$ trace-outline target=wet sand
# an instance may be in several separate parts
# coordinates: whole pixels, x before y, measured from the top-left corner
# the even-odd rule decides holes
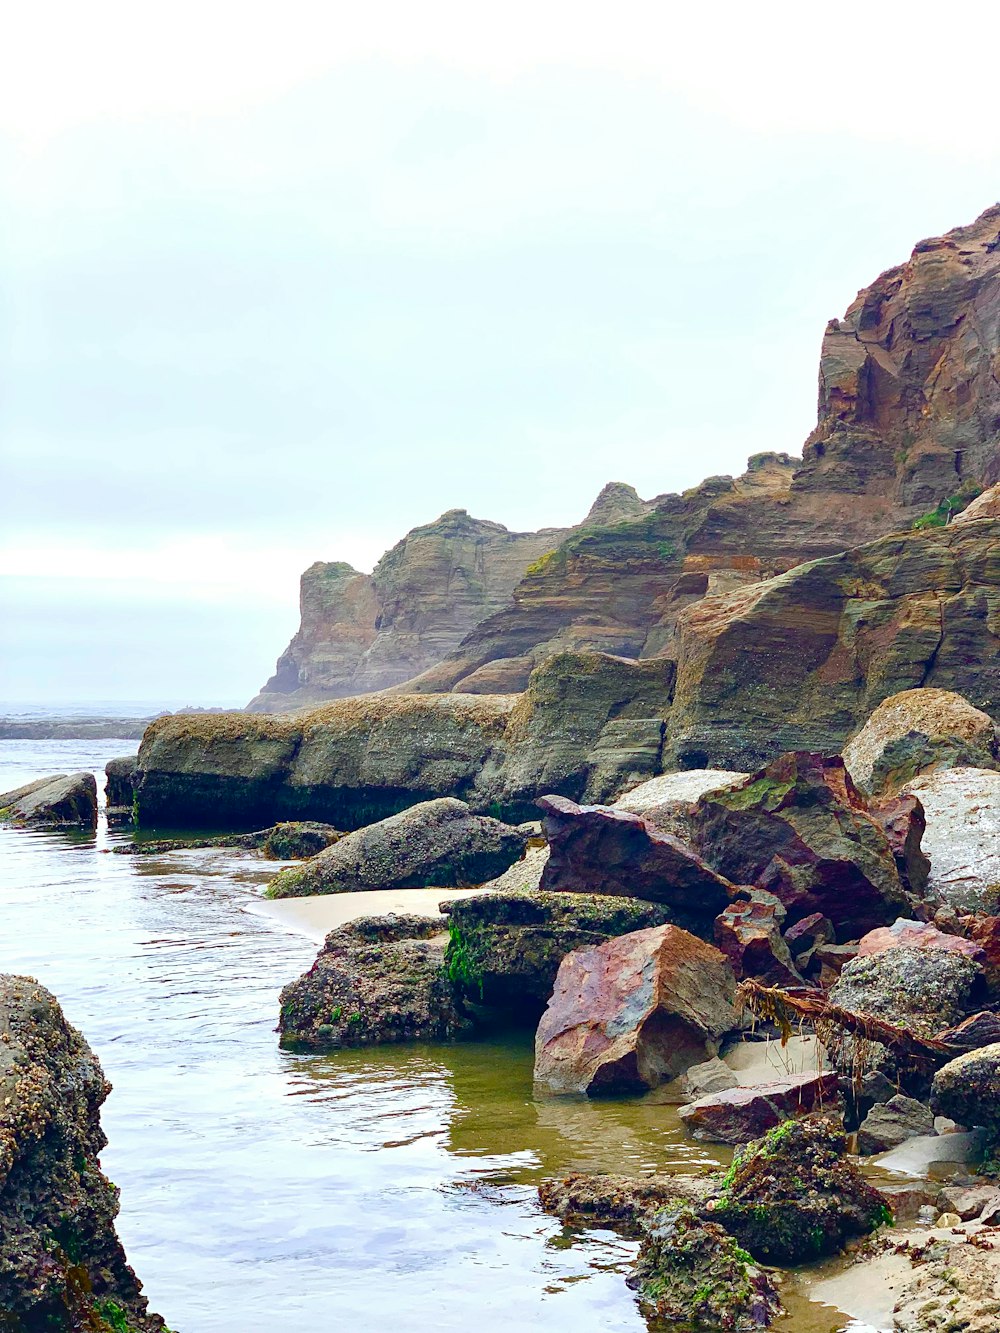
[[[301,933],[318,942],[322,942],[330,930],[364,916],[394,913],[410,913],[432,917],[439,916],[438,905],[442,902],[483,893],[479,888],[454,890],[430,888],[426,889],[396,889],[319,895],[273,900],[263,899],[248,908],[251,912],[276,920],[289,929]]]

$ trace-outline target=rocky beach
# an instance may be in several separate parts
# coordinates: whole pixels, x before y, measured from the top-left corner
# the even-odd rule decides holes
[[[420,1304],[424,1328],[675,1329],[730,1333],[988,1333],[1000,1320],[1000,204],[970,224],[924,242],[860,293],[822,339],[818,419],[800,455],[756,453],[744,473],[645,501],[625,482],[609,482],[579,525],[518,534],[457,509],[412,530],[367,575],[342,562],[313,564],[301,577],[301,627],[245,710],[187,710],[151,719],[134,754],[95,731],[33,733],[68,748],[58,774],[27,752],[4,772],[0,833],[14,869],[5,898],[12,970],[0,977],[0,1328],[132,1333],[253,1328],[253,1303],[298,1291],[266,1325],[276,1333],[312,1325],[340,1299],[357,1327],[388,1330]],[[104,1170],[105,1051],[139,1118],[122,1128],[132,1165],[120,1195]],[[47,934],[30,893],[34,857],[48,898],[80,922]],[[204,1264],[178,1241],[179,1213],[204,1207]],[[195,1181],[214,1153],[229,1175],[206,1204]],[[160,1067],[143,1059],[144,1030],[164,1024]],[[120,1238],[114,1220],[135,1190],[142,1210]],[[160,947],[179,951],[179,981],[154,961]],[[98,1012],[121,986],[121,1023]],[[234,1181],[256,1177],[248,1209]],[[407,1297],[378,1295],[390,1273]],[[106,932],[109,972],[96,971]]]

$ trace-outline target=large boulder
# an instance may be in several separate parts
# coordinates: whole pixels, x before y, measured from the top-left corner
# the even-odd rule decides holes
[[[839,1250],[850,1238],[867,1235],[892,1217],[885,1198],[865,1181],[858,1169],[846,1158],[846,1138],[839,1124],[819,1115],[785,1121],[761,1138],[738,1151],[711,1214],[756,1258],[768,1263],[796,1264]]]
[[[783,1310],[774,1278],[750,1258],[723,1227],[699,1217],[690,1206],[666,1208],[652,1217],[644,1230],[633,1274],[628,1283],[638,1293],[640,1308],[669,1327],[720,1329],[738,1333],[749,1333],[769,1327]]]
[[[456,1006],[443,964],[445,940],[442,920],[411,915],[361,918],[330,932],[312,968],[281,991],[279,1024],[280,1042],[283,1047],[321,1050],[410,1041],[443,1041],[469,1031],[469,1022]]]
[[[715,769],[697,769],[662,774],[636,786],[612,803],[612,808],[641,816],[656,827],[685,841],[690,841],[691,835],[690,817],[695,803],[704,794],[736,785],[746,779],[747,774]]]
[[[883,701],[844,748],[843,759],[856,785],[869,795],[893,793],[924,772],[961,767],[1000,768],[1000,737],[991,717],[951,690],[919,688],[901,692]]]
[[[949,1117],[964,1125],[984,1127],[994,1136],[1000,1134],[1000,1043],[970,1051],[945,1064],[934,1076],[931,1094],[931,1106],[935,1113]]]
[[[31,977],[0,976],[0,1324],[16,1333],[45,1329],[57,1333],[108,1333],[120,1329],[135,1333],[162,1333],[164,1322],[149,1311],[138,1280],[128,1263],[114,1226],[119,1209],[118,1190],[100,1170],[99,1155],[107,1143],[98,1114],[110,1090],[98,1062],[81,1034],[67,1023],[55,998]]]
[[[580,806],[565,798],[547,795],[537,803],[543,812],[543,830],[548,841],[550,855],[542,874],[541,888],[546,891],[564,891],[631,896],[665,904],[697,921],[708,922],[729,902],[734,886],[710,867],[694,850],[671,834],[661,832],[639,816],[602,806]]]
[[[866,934],[859,942],[858,957],[862,958],[894,948],[942,949],[963,954],[981,964],[985,962],[986,957],[984,949],[975,941],[953,934],[945,933],[930,923],[898,919],[892,926],[879,928]]]
[[[483,883],[502,873],[525,852],[528,833],[487,816],[474,815],[463,801],[443,797],[408,809],[342,838],[297,869],[281,871],[269,885],[268,895],[273,898],[394,888],[461,887]]]
[[[798,1074],[749,1087],[734,1087],[705,1095],[694,1102],[680,1108],[679,1116],[695,1139],[728,1144],[742,1144],[759,1137],[785,1120],[809,1114],[819,1109],[840,1109],[839,1076],[835,1071]]]
[[[738,786],[701,797],[692,816],[697,847],[708,862],[722,875],[735,883],[754,884],[777,897],[787,908],[790,921],[818,912],[831,919],[841,939],[849,939],[896,918],[907,902],[889,840],[855,789],[841,759],[800,752],[783,755]]]
[[[975,987],[984,974],[981,965],[958,952],[936,949],[897,947],[849,961],[829,994],[831,1002],[851,1012],[881,1019],[922,1037],[933,1037],[959,1022],[969,1011]],[[860,1043],[846,1038],[834,1060],[843,1071],[855,1073],[877,1068],[887,1073],[897,1073],[895,1059],[883,1044],[877,1041]],[[908,1089],[923,1092],[924,1086],[917,1075],[900,1070]]]
[[[926,824],[923,846],[932,863],[927,889],[959,910],[983,914],[1000,914],[1000,773],[978,768],[957,768],[924,775],[909,783],[906,790],[917,796],[925,810]]]
[[[57,775],[38,780],[0,795],[0,822],[6,822],[18,827],[95,829],[97,824],[97,791],[95,776],[89,772],[79,772],[69,775]]]
[[[639,930],[672,923],[670,909],[633,898],[569,893],[497,890],[441,904],[448,918],[450,937],[446,958],[449,974],[468,999],[496,1008],[538,1017],[551,997],[559,968],[566,955]]]
[[[554,1093],[585,1093],[589,1095],[644,1090],[659,1085],[718,1052],[720,1039],[738,1024],[733,1004],[735,985],[729,965],[718,951],[678,927],[668,925],[638,931],[568,955],[560,966],[552,998],[537,1028],[535,1047],[535,1080],[538,1085]]]
[[[134,820],[135,776],[138,756],[134,754],[111,759],[106,766],[106,811],[109,829],[131,826]]]

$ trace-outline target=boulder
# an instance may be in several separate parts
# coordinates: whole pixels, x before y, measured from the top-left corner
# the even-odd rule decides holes
[[[984,491],[969,503],[966,508],[953,519],[954,523],[962,524],[984,519],[995,519],[1000,518],[1000,482]]]
[[[110,1089],[97,1060],[81,1034],[67,1023],[55,998],[31,977],[0,976],[0,1231],[0,1322],[17,1333],[46,1329],[56,1333],[127,1328],[132,1333],[163,1333],[163,1320],[149,1312],[138,1280],[129,1266],[114,1225],[119,1209],[118,1190],[100,1170],[99,1157],[107,1142],[98,1115]]]
[[[1000,1043],[966,1052],[944,1065],[934,1076],[931,1092],[931,1108],[937,1114],[950,1117],[962,1125],[983,1127],[992,1135],[1000,1134]]]
[[[883,1196],[866,1182],[859,1171],[846,1157],[846,1137],[838,1124],[822,1115],[786,1121],[736,1153],[712,1214],[757,1259],[772,1264],[795,1264],[838,1251],[851,1238],[866,1235],[893,1217]]]
[[[411,915],[362,918],[331,931],[311,969],[281,991],[279,1024],[280,1044],[287,1048],[322,1050],[411,1041],[443,1041],[466,1033],[471,1025],[456,1006],[443,964],[445,939],[442,920]]]
[[[869,805],[869,812],[887,838],[903,886],[919,910],[925,910],[924,906],[931,863],[921,847],[926,825],[925,813],[918,799],[911,793],[901,793]]]
[[[923,846],[932,863],[928,889],[945,902],[961,910],[983,914],[1000,914],[1000,773],[976,768],[955,768],[925,775],[908,784],[907,789],[918,797],[925,811],[926,825]]]
[[[962,954],[946,950],[897,947],[849,961],[829,993],[831,1002],[853,1012],[877,1017],[924,1037],[932,1037],[961,1020],[968,1011],[974,987],[983,974],[980,965]],[[863,1070],[879,1068],[890,1076],[897,1070],[892,1056],[880,1042],[865,1043],[863,1048],[847,1038],[835,1062],[845,1072],[857,1073],[856,1061],[863,1061]]]
[[[865,935],[859,943],[857,956],[862,958],[894,948],[908,948],[939,949],[962,954],[981,964],[985,962],[985,953],[982,947],[974,941],[957,935],[944,933],[931,923],[912,921],[900,918],[889,927],[881,927]]]
[[[1000,1188],[994,1185],[959,1186],[944,1187],[943,1196],[948,1208],[959,1216],[962,1221],[976,1220],[986,1209],[992,1209],[1000,1205]]]
[[[800,752],[783,755],[737,787],[703,796],[698,802],[693,817],[696,847],[715,870],[735,883],[753,884],[773,894],[784,904],[792,921],[819,912],[830,919],[841,938],[848,939],[894,919],[907,901],[888,840],[850,780],[842,760]]]
[[[750,1087],[738,1087],[705,1096],[679,1110],[679,1115],[689,1133],[698,1140],[731,1144],[742,1144],[759,1137],[783,1121],[827,1107],[840,1109],[839,1076],[834,1071],[796,1075]]]
[[[528,840],[527,833],[487,816],[474,815],[464,802],[451,798],[443,798],[416,806],[343,837],[300,868],[280,871],[268,887],[269,898],[396,888],[436,887],[462,887],[480,884],[500,874],[524,853]]]
[[[981,947],[984,957],[983,963],[989,988],[994,995],[1000,996],[1000,916],[976,916],[967,921],[966,927],[970,938]]]
[[[568,955],[560,966],[552,998],[537,1028],[535,1047],[535,1083],[551,1092],[597,1094],[643,1090],[660,1085],[718,1052],[720,1038],[738,1024],[733,1004],[735,985],[731,971],[720,952],[677,927],[669,925],[638,931]]]
[[[451,934],[445,962],[452,980],[467,998],[491,1007],[538,1018],[552,994],[559,968],[566,955],[636,931],[671,923],[671,912],[665,907],[628,897],[510,890],[472,896],[442,904]]]
[[[898,1093],[884,1103],[875,1104],[858,1129],[858,1151],[863,1155],[873,1155],[899,1146],[902,1142],[919,1135],[928,1135],[934,1133],[934,1115],[924,1103]]]
[[[689,1206],[667,1208],[652,1217],[644,1229],[634,1271],[628,1282],[638,1295],[641,1310],[669,1327],[725,1329],[741,1333],[767,1328],[783,1311],[774,1278],[754,1262],[722,1227],[698,1217]]]
[[[954,1026],[936,1034],[937,1039],[947,1043],[958,1051],[969,1051],[1000,1043],[1000,1014],[989,1011],[980,1011]]]
[[[532,891],[539,888],[544,868],[549,856],[549,850],[546,844],[541,846],[529,844],[523,856],[500,875],[482,885],[483,891],[501,894],[513,892]]]
[[[690,817],[694,804],[702,795],[738,784],[746,779],[747,774],[715,769],[696,769],[669,773],[652,778],[628,791],[612,803],[612,808],[639,815],[664,832],[670,833],[688,843],[691,837]]]
[[[821,944],[835,942],[835,932],[832,922],[820,913],[812,913],[789,926],[784,933],[784,939],[791,953],[798,954],[806,950],[810,950]]]
[[[545,796],[537,803],[543,812],[543,830],[549,844],[550,855],[542,875],[541,886],[544,891],[567,891],[637,897],[664,904],[706,924],[729,902],[734,886],[710,867],[696,852],[671,834],[661,832],[639,816],[602,806],[581,806],[558,796]]]
[[[268,830],[260,848],[267,859],[281,860],[306,859],[315,855],[336,842],[345,835],[331,825],[318,822],[303,821],[279,823]]]
[[[867,794],[893,794],[922,773],[960,767],[1000,768],[1000,738],[992,718],[958,694],[945,689],[919,688],[900,692],[883,701],[844,748],[842,756],[855,784]]]
[[[781,934],[781,926],[786,914],[783,905],[772,895],[760,890],[753,890],[748,895],[733,902],[715,919],[714,942],[728,960],[737,978],[754,977],[768,985],[785,987],[803,985],[803,980],[793,964],[788,946]]]
[[[89,772],[78,772],[70,775],[59,775],[41,779],[0,795],[0,821],[19,827],[52,829],[69,828],[95,829],[97,825],[97,790],[95,776]]]

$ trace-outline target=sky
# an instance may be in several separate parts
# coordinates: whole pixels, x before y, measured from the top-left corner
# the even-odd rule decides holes
[[[578,522],[606,480],[629,481],[646,497],[743,469],[748,454],[769,448],[797,452],[815,421],[817,357],[825,323],[920,239],[968,222],[1000,197],[995,68],[1000,10],[980,3],[932,9],[888,0],[842,0],[835,10],[795,3],[689,5],[551,0],[270,3],[34,2],[6,15],[0,73],[0,701],[167,700],[242,704],[262,685],[297,623],[298,573],[316,559],[343,559],[366,571],[406,530],[456,506],[519,530]]]

